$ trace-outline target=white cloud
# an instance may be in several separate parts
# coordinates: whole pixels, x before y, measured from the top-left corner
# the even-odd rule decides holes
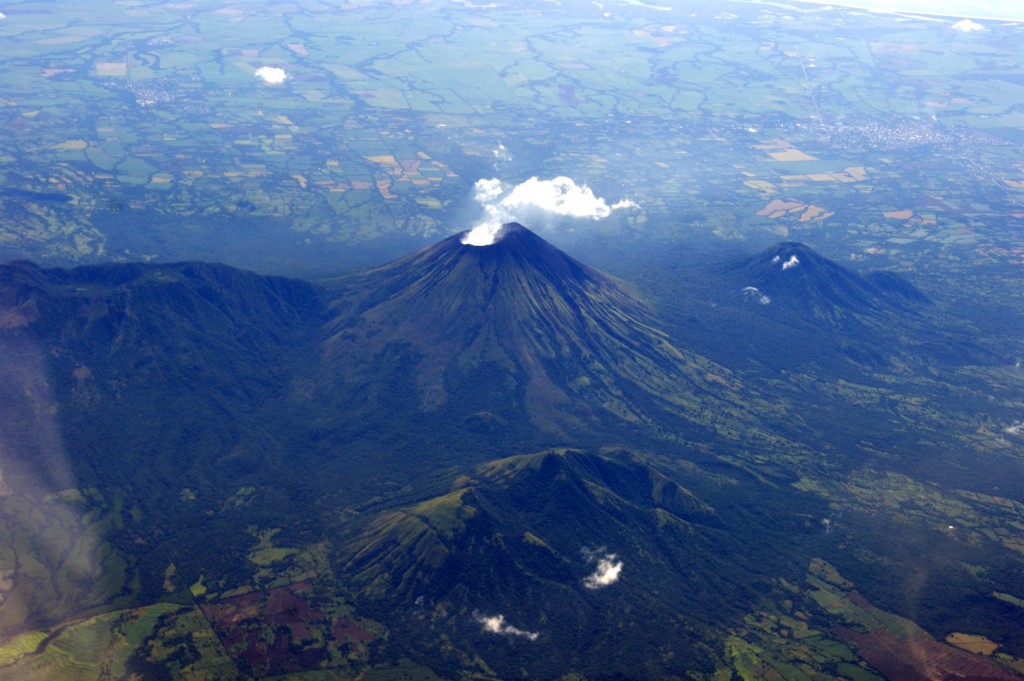
[[[508,162],[512,160],[512,155],[506,148],[503,143],[499,143],[497,148],[492,151],[492,154],[497,162]]]
[[[485,215],[464,237],[461,243],[477,246],[491,245],[499,239],[500,228],[502,224],[520,219],[520,215],[538,212],[573,218],[586,218],[597,220],[608,217],[613,211],[637,206],[636,202],[626,199],[610,204],[604,199],[596,196],[587,185],[579,185],[569,177],[560,176],[550,180],[542,180],[535,176],[510,189],[498,179],[481,179],[474,184],[475,198],[482,206]]]
[[[785,270],[799,266],[800,262],[796,255],[791,255],[787,261],[782,264],[781,269]]]
[[[261,79],[266,83],[275,85],[283,83],[287,79],[288,75],[283,68],[263,66],[256,70],[255,76]]]
[[[763,305],[767,305],[771,303],[771,298],[767,295],[762,293],[757,287],[751,286],[747,286],[742,289],[742,293],[746,296],[757,299],[758,303]]]
[[[627,4],[658,11],[671,11],[672,7],[668,6],[654,5],[645,3],[640,0],[625,0]]]
[[[500,180],[493,178],[491,179],[480,179],[474,184],[475,200],[485,206],[495,201],[501,196],[504,191]]]
[[[513,211],[525,207],[535,207],[557,215],[581,218],[599,219],[607,217],[613,210],[637,206],[633,201],[622,200],[609,206],[603,198],[596,197],[591,189],[585,185],[579,186],[570,178],[561,176],[550,180],[544,180],[534,177],[518,185],[502,199],[502,204]]]
[[[596,570],[591,574],[584,578],[583,582],[585,587],[589,589],[598,589],[611,585],[619,580],[623,566],[623,562],[619,560],[617,555],[609,553],[598,560]]]
[[[985,30],[984,26],[971,20],[965,18],[951,25],[952,28],[966,33]]]
[[[500,614],[492,616],[487,616],[477,615],[477,621],[482,625],[483,631],[500,635],[517,636],[533,641],[537,639],[539,635],[537,632],[531,632],[523,630],[506,623],[504,615]]]

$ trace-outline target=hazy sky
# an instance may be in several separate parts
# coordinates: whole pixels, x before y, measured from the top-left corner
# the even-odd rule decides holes
[[[1013,20],[1024,20],[1024,5],[1018,0],[842,0],[838,2],[829,2],[825,0],[800,0],[806,2],[864,9],[877,12],[896,13],[901,12],[976,18],[995,18]]]

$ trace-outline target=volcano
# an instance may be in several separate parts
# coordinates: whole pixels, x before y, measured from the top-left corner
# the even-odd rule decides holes
[[[999,355],[977,343],[977,333],[968,327],[962,329],[946,325],[932,300],[901,275],[890,271],[870,271],[863,274],[853,271],[798,242],[781,242],[751,257],[727,264],[711,277],[724,295],[716,299],[725,307],[742,308],[748,317],[736,317],[743,324],[732,336],[750,339],[749,354],[770,358],[768,363],[813,361],[831,371],[842,372],[841,363],[860,370],[900,366],[924,366],[937,360],[957,364],[969,362],[988,364],[1000,362]]]
[[[510,407],[525,413],[535,425],[558,431],[566,427],[591,423],[610,413],[630,422],[649,421],[654,413],[668,411],[700,422],[713,402],[732,401],[737,387],[728,371],[695,354],[674,346],[659,326],[651,309],[620,282],[570,257],[518,223],[505,224],[497,242],[487,246],[463,245],[461,233],[409,256],[356,277],[333,303],[334,317],[328,325],[326,352],[341,376],[366,384],[382,381],[382,363],[408,376],[422,411],[450,408],[488,414],[508,414]]]
[[[637,678],[630,670],[645,669],[644,678],[682,678],[688,668],[700,667],[708,633],[718,622],[693,612],[723,614],[721,602],[723,592],[734,602],[747,602],[751,594],[725,576],[735,569],[718,555],[723,542],[737,541],[722,534],[716,509],[633,453],[620,450],[600,453],[560,448],[487,462],[459,479],[449,493],[377,515],[343,547],[341,567],[346,580],[366,601],[411,612],[393,624],[402,654],[417,657],[421,650],[484,650],[498,678],[512,678],[525,667],[533,678],[556,678],[572,667],[592,678]],[[670,632],[675,648],[673,659],[651,654],[652,632]],[[484,630],[480,616],[499,617],[513,628]],[[614,574],[595,582],[596,575],[614,565]],[[434,653],[435,666],[455,654]],[[680,617],[679,603],[688,603],[687,616]],[[517,645],[530,641],[528,657]]]
[[[803,244],[792,242],[782,242],[725,269],[725,278],[734,280],[740,293],[748,300],[755,300],[762,305],[775,304],[789,309],[806,318],[815,318],[833,324],[858,315],[882,316],[887,313],[905,314],[928,304],[929,300],[909,282],[891,272],[874,272],[862,276],[825,257]]]

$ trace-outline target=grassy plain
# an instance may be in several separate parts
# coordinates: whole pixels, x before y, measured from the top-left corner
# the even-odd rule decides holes
[[[242,265],[296,272],[353,259],[352,250],[389,235],[422,240],[460,231],[476,216],[470,188],[477,178],[495,175],[514,183],[533,175],[584,178],[600,193],[634,198],[642,211],[592,228],[630,238],[675,238],[679,220],[696,236],[757,240],[766,230],[786,232],[880,262],[928,264],[933,244],[956,244],[959,258],[1017,260],[1011,229],[1022,174],[1002,137],[1021,127],[1012,109],[1020,94],[1012,58],[993,56],[1012,35],[999,26],[968,36],[935,24],[835,12],[812,17],[737,3],[732,13],[663,13],[621,7],[607,15],[530,14],[528,8],[475,10],[458,6],[287,4],[277,14],[205,0],[187,12],[152,2],[97,17],[85,2],[23,7],[0,25],[11,50],[6,51],[4,123],[19,132],[0,147],[6,220],[0,227],[6,254],[79,262],[103,259],[214,257]],[[829,219],[758,215],[766,197],[817,206]],[[253,74],[262,66],[282,67],[289,77],[280,85],[265,83]],[[902,209],[934,218],[907,225],[882,216]],[[65,203],[26,200],[14,191],[48,192],[68,199]],[[856,27],[841,45],[826,36],[841,21]],[[225,248],[218,236],[225,230],[252,255]],[[919,166],[893,160],[920,153],[935,157]],[[510,161],[494,156],[499,143],[506,144]]]

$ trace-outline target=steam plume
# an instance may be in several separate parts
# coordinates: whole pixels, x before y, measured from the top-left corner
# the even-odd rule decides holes
[[[462,243],[475,246],[490,245],[500,240],[500,231],[503,224],[514,221],[523,213],[538,212],[576,218],[587,218],[598,220],[607,217],[615,210],[638,206],[635,202],[625,199],[609,205],[605,199],[596,196],[587,185],[579,185],[569,177],[560,176],[550,180],[542,180],[535,176],[510,189],[496,178],[478,180],[474,186],[474,198],[482,206],[484,215],[463,238]]]

